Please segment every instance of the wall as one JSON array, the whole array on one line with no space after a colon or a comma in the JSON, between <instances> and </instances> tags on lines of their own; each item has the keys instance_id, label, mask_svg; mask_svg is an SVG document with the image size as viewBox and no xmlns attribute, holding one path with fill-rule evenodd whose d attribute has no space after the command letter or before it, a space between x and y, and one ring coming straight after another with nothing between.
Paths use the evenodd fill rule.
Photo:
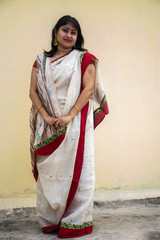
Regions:
<instances>
[{"instance_id":1,"label":"wall","mask_svg":"<svg viewBox=\"0 0 160 240\"><path fill-rule=\"evenodd\" d=\"M160 152L159 148L160 136L160 72L160 1L152 0L88 0L84 1L70 0L0 0L0 43L1 61L0 68L1 76L0 80L1 84L0 92L1 114L0 128L1 136L1 157L0 180L0 197L33 194L36 186L31 172L29 148L29 111L31 104L29 97L29 88L31 67L38 53L50 49L51 30L55 23L62 15L69 14L75 16L80 22L85 40L85 47L100 59L100 66L109 103L110 113L99 127L95 131L96 181L96 188L103 187L109 189L135 189L156 188L160 186L160 162L159 158Z\"/></svg>"}]
</instances>

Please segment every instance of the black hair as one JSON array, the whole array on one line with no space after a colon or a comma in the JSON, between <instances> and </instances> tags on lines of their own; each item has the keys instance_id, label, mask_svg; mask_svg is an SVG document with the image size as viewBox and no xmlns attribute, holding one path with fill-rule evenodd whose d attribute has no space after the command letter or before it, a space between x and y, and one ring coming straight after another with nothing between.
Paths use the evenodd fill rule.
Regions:
<instances>
[{"instance_id":1,"label":"black hair","mask_svg":"<svg viewBox=\"0 0 160 240\"><path fill-rule=\"evenodd\" d=\"M73 17L69 16L71 15L66 15L62 17L58 20L58 21L55 26L52 30L52 34L51 49L50 51L46 51L44 50L45 55L48 57L52 57L55 53L57 50L57 46L54 45L54 43L55 33L58 32L58 31L60 27L69 23L72 23L77 30L78 31L77 40L75 46L72 48L75 49L82 51L86 51L87 50L83 48L84 43L84 39L82 35L80 25L78 21Z\"/></svg>"}]
</instances>

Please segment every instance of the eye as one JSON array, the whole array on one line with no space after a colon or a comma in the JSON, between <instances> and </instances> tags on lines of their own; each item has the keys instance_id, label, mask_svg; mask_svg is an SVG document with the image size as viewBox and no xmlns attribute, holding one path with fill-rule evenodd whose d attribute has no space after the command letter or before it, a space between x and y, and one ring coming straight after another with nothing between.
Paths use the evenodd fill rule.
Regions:
<instances>
[{"instance_id":1,"label":"eye","mask_svg":"<svg viewBox=\"0 0 160 240\"><path fill-rule=\"evenodd\" d=\"M71 32L72 35L76 35L76 32Z\"/></svg>"},{"instance_id":2,"label":"eye","mask_svg":"<svg viewBox=\"0 0 160 240\"><path fill-rule=\"evenodd\" d=\"M61 29L66 33L69 31L66 29Z\"/></svg>"}]
</instances>

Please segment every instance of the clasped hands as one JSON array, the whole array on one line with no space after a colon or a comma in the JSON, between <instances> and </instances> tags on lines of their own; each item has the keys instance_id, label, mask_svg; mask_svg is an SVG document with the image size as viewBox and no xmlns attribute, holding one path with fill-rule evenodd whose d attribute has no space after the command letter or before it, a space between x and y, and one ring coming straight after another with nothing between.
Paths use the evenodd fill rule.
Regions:
<instances>
[{"instance_id":1,"label":"clasped hands","mask_svg":"<svg viewBox=\"0 0 160 240\"><path fill-rule=\"evenodd\" d=\"M57 118L52 117L48 115L49 116L44 117L45 122L47 123L56 130L57 129L63 128L66 127L67 124L72 120L72 116L68 114L68 115Z\"/></svg>"}]
</instances>

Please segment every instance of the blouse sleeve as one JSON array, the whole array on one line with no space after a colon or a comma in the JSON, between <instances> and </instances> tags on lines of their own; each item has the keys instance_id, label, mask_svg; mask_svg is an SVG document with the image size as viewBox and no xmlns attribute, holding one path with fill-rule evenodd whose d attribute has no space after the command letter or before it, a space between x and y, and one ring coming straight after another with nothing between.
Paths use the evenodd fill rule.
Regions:
<instances>
[{"instance_id":1,"label":"blouse sleeve","mask_svg":"<svg viewBox=\"0 0 160 240\"><path fill-rule=\"evenodd\" d=\"M95 59L98 60L95 56L87 52L85 53L84 54L82 59L81 68L81 74L83 79L83 76L88 65L90 64L94 64L93 60Z\"/></svg>"},{"instance_id":2,"label":"blouse sleeve","mask_svg":"<svg viewBox=\"0 0 160 240\"><path fill-rule=\"evenodd\" d=\"M32 67L37 68L37 66L36 59Z\"/></svg>"}]
</instances>

